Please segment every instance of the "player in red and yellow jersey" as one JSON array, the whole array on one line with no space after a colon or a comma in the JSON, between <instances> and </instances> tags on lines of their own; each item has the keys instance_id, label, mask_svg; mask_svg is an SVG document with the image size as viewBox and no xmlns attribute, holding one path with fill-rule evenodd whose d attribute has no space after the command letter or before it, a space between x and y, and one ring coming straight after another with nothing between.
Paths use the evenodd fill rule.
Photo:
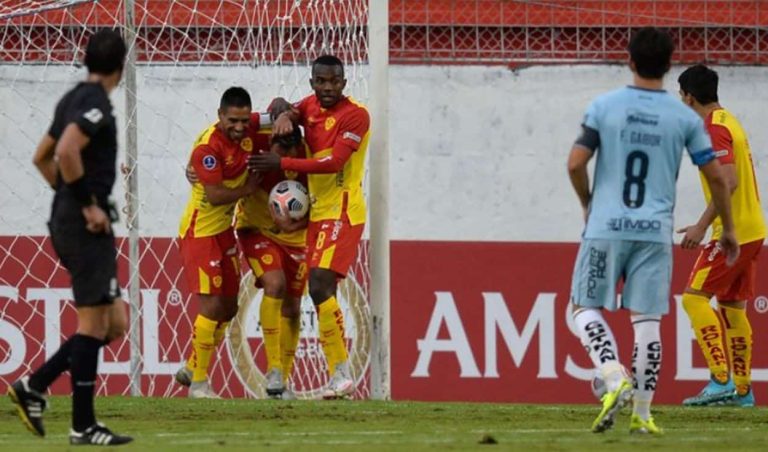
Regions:
<instances>
[{"instance_id":1,"label":"player in red and yellow jersey","mask_svg":"<svg viewBox=\"0 0 768 452\"><path fill-rule=\"evenodd\" d=\"M184 272L191 292L196 294L199 301L199 313L193 325L192 351L185 367L177 373L177 379L181 384L190 384L189 397L215 397L208 382L207 372L211 357L216 347L222 340L228 323L236 314L238 305L237 300L240 279L239 260L232 220L236 203L239 199L256 191L259 181L259 175L248 172L247 157L255 150L251 130L259 126L252 124L250 95L243 88L233 87L226 90L222 96L218 113L219 121L204 131L195 142L190 161L198 180L192 187L191 197L182 216L179 233Z\"/></svg>"},{"instance_id":2,"label":"player in red and yellow jersey","mask_svg":"<svg viewBox=\"0 0 768 452\"><path fill-rule=\"evenodd\" d=\"M710 370L712 379L700 393L683 401L684 405L728 404L742 406L754 406L754 397L751 386L752 330L746 314L746 300L754 296L757 258L766 235L766 228L760 204L751 153L746 134L737 119L720 105L718 99L718 74L704 65L696 65L683 72L678 79L682 100L702 117L712 140L713 147L730 187L735 232L741 248L740 256L733 266L727 266L722 251L716 244L722 233L722 222L714 213L709 185L702 179L703 189L708 205L697 223L677 231L683 233L682 248L697 249L711 224L712 235L708 244L702 249L690 276L682 301ZM713 295L717 297L724 331L715 311L710 308L709 302Z\"/></svg>"},{"instance_id":3,"label":"player in red and yellow jersey","mask_svg":"<svg viewBox=\"0 0 768 452\"><path fill-rule=\"evenodd\" d=\"M278 170L264 173L259 188L250 196L240 199L236 213L236 227L239 244L244 256L257 280L257 286L262 287L264 291L260 307L260 320L267 359L266 390L269 397L284 397L287 381L291 373L300 330L300 305L307 281L306 246L306 235L307 217L299 220L278 216L269 206L269 194L274 186L285 179L295 179L306 185L306 176L295 172ZM304 151L301 134L298 127L294 134L283 137L275 137L270 147L277 155L295 157ZM271 130L260 131L263 140L269 145Z\"/></svg>"},{"instance_id":4,"label":"player in red and yellow jersey","mask_svg":"<svg viewBox=\"0 0 768 452\"><path fill-rule=\"evenodd\" d=\"M332 376L324 394L326 398L344 397L354 392L354 384L349 366L344 334L344 319L336 297L337 279L345 277L356 256L366 217L366 206L362 187L365 157L369 137L370 117L365 107L342 93L346 83L342 61L333 56L325 55L313 61L310 83L314 93L293 106L283 99L274 99L271 110L276 116L272 134L279 136L290 133L296 123L303 125L309 156L305 159L287 158L269 154L252 157L252 168L263 171L280 169L308 174L309 192L315 199L310 212L307 240L309 275L309 292L318 313L320 340Z\"/></svg>"}]
</instances>

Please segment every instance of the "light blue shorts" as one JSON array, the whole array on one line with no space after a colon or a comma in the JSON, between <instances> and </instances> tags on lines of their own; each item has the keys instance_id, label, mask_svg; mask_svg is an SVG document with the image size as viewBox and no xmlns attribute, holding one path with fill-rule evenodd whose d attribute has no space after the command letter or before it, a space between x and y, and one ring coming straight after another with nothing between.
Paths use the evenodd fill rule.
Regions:
<instances>
[{"instance_id":1,"label":"light blue shorts","mask_svg":"<svg viewBox=\"0 0 768 452\"><path fill-rule=\"evenodd\" d=\"M571 301L574 305L582 307L603 308L613 311L619 308L624 308L640 314L665 314L669 311L672 268L672 245L652 242L593 239L582 239L574 269L571 290ZM623 280L623 286L620 300L617 299L617 284Z\"/></svg>"}]
</instances>

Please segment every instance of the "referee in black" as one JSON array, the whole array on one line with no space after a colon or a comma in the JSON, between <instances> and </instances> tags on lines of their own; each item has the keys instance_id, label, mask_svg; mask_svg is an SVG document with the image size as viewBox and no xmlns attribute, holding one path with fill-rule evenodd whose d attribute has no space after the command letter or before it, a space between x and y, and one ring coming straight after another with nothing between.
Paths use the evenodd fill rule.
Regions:
<instances>
[{"instance_id":1,"label":"referee in black","mask_svg":"<svg viewBox=\"0 0 768 452\"><path fill-rule=\"evenodd\" d=\"M54 380L66 370L70 370L73 402L71 444L119 445L132 441L131 437L115 434L94 418L94 396L99 350L106 343L123 335L127 328L126 304L121 300L117 278L115 239L111 227L112 221L108 199L116 178L117 140L116 122L108 95L118 84L121 78L126 54L126 46L120 34L112 30L103 29L92 35L86 48L84 62L88 70L88 77L64 95L56 106L53 123L36 149L34 163L55 192L49 226L52 244L62 264L70 274L78 320L78 330L37 371L13 383L8 389L8 393L25 425L36 435L45 436L42 418L47 402L43 395Z\"/></svg>"}]
</instances>

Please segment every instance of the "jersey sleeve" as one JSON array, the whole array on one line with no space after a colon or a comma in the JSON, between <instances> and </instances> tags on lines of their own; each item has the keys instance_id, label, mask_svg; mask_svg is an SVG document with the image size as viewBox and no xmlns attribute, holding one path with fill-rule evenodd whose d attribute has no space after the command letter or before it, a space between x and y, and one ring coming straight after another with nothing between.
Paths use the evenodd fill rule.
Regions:
<instances>
[{"instance_id":1,"label":"jersey sleeve","mask_svg":"<svg viewBox=\"0 0 768 452\"><path fill-rule=\"evenodd\" d=\"M599 110L599 102L595 99L588 107L585 113L584 117L582 121L582 126L592 129L599 132L599 120L598 116Z\"/></svg>"},{"instance_id":2,"label":"jersey sleeve","mask_svg":"<svg viewBox=\"0 0 768 452\"><path fill-rule=\"evenodd\" d=\"M702 120L697 117L690 127L685 139L685 144L690 157L693 163L698 166L702 166L715 159L715 154L712 148L712 143L710 137L705 128Z\"/></svg>"},{"instance_id":3,"label":"jersey sleeve","mask_svg":"<svg viewBox=\"0 0 768 452\"><path fill-rule=\"evenodd\" d=\"M730 164L734 163L733 138L728 128L719 124L711 124L711 123L706 126L712 142L712 147L715 155L721 164Z\"/></svg>"},{"instance_id":4,"label":"jersey sleeve","mask_svg":"<svg viewBox=\"0 0 768 452\"><path fill-rule=\"evenodd\" d=\"M357 150L361 145L363 140L368 133L370 128L370 118L368 113L364 108L360 108L343 119L338 126L338 134L334 143L334 151L337 147L348 149L353 152Z\"/></svg>"},{"instance_id":5,"label":"jersey sleeve","mask_svg":"<svg viewBox=\"0 0 768 452\"><path fill-rule=\"evenodd\" d=\"M105 97L92 95L90 96L84 96L71 122L76 123L86 136L93 137L103 127L107 124L112 113L111 107Z\"/></svg>"},{"instance_id":6,"label":"jersey sleeve","mask_svg":"<svg viewBox=\"0 0 768 452\"><path fill-rule=\"evenodd\" d=\"M216 185L223 182L223 174L221 162L218 154L213 146L206 144L204 145L199 145L194 149L190 158L190 163L193 167L196 174L200 182L205 185Z\"/></svg>"}]
</instances>

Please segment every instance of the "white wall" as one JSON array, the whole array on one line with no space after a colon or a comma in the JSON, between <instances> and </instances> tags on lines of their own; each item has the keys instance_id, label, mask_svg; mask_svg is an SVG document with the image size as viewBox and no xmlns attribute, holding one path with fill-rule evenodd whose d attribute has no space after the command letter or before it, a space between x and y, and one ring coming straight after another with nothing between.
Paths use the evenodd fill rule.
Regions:
<instances>
[{"instance_id":1,"label":"white wall","mask_svg":"<svg viewBox=\"0 0 768 452\"><path fill-rule=\"evenodd\" d=\"M565 160L588 101L599 93L629 83L630 73L621 66L539 66L513 72L503 67L430 66L395 66L391 68L390 130L391 160L391 233L394 240L577 241L581 228L580 210L565 173ZM220 92L234 83L250 89L256 105L265 105L275 92L295 99L308 92L306 73L293 67L279 70L205 67L156 67L139 69L140 103L139 113L141 224L143 236L173 236L188 193L182 170L194 136L214 119ZM47 129L55 102L65 90L84 75L80 70L58 67L22 67L0 65L0 134L3 150L0 155L0 234L44 234L51 194L29 162L37 140ZM720 67L722 102L741 119L750 136L761 191L768 194L768 131L762 123L768 92L760 88L768 82L768 68L750 67ZM677 223L694 222L703 206L695 168L686 161L680 174ZM357 68L349 87L356 97L366 98L365 68ZM112 96L121 129L124 115L124 91L121 87ZM668 88L675 93L678 68L669 76ZM116 188L118 200L122 195L122 187Z\"/></svg>"}]
</instances>

